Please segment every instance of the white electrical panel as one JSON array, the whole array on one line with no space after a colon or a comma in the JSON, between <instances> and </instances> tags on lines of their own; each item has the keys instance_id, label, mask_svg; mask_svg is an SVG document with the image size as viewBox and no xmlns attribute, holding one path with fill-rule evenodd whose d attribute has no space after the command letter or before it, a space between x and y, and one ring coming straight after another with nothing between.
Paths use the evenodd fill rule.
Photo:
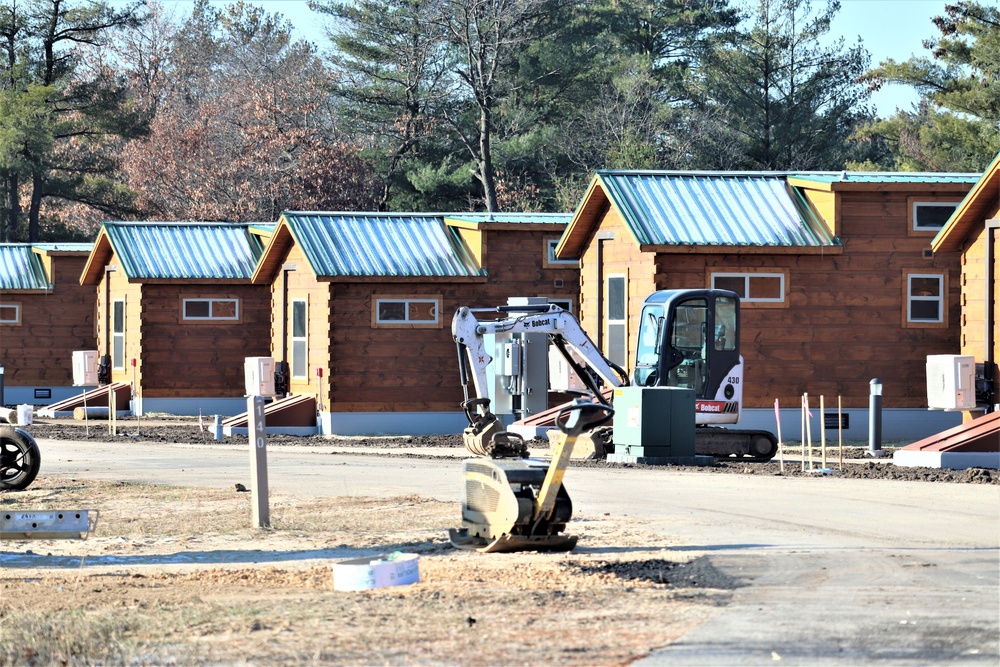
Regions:
<instances>
[{"instance_id":1,"label":"white electrical panel","mask_svg":"<svg viewBox=\"0 0 1000 667\"><path fill-rule=\"evenodd\" d=\"M73 382L74 386L82 386L95 385L99 384L97 367L98 363L98 351L94 350L88 350L84 351L73 351L72 356Z\"/></svg>"},{"instance_id":2,"label":"white electrical panel","mask_svg":"<svg viewBox=\"0 0 1000 667\"><path fill-rule=\"evenodd\" d=\"M245 381L246 395L252 396L275 397L275 388L274 375L275 365L273 357L246 357L245 362Z\"/></svg>"},{"instance_id":3,"label":"white electrical panel","mask_svg":"<svg viewBox=\"0 0 1000 667\"><path fill-rule=\"evenodd\" d=\"M926 364L928 405L930 409L957 410L966 410L976 408L975 387L975 358L970 355L928 355Z\"/></svg>"},{"instance_id":4,"label":"white electrical panel","mask_svg":"<svg viewBox=\"0 0 1000 667\"><path fill-rule=\"evenodd\" d=\"M590 391L577 375L561 352L554 345L550 345L548 351L548 362L549 390L553 392L582 391ZM578 357L572 349L570 351L571 356Z\"/></svg>"}]
</instances>

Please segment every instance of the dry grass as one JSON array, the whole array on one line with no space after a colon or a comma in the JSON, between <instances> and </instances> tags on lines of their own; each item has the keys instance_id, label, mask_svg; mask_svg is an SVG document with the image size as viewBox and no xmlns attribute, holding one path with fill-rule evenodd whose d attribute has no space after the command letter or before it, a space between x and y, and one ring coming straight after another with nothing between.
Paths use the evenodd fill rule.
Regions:
<instances>
[{"instance_id":1,"label":"dry grass","mask_svg":"<svg viewBox=\"0 0 1000 667\"><path fill-rule=\"evenodd\" d=\"M420 498L369 499L352 497L321 500L279 496L271 498L272 529L249 528L249 493L77 481L60 488L44 482L21 493L0 495L0 506L15 508L96 507L102 513L96 533L86 542L0 542L0 665L239 664L280 665L458 664L479 665L537 664L598 665L624 664L670 642L725 601L733 584L702 559L689 564L634 526L619 526L602 517L581 520L574 526L588 548L569 554L480 554L456 551L447 545L445 529L457 523L458 506ZM334 590L330 565L337 559L398 548L420 554L421 582L409 586L348 593ZM82 567L59 557L87 556Z\"/></svg>"}]
</instances>

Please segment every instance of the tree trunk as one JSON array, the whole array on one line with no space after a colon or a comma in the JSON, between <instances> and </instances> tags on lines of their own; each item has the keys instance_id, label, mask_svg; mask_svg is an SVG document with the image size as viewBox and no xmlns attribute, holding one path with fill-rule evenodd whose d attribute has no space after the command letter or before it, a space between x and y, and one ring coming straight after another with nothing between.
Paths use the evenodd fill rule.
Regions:
<instances>
[{"instance_id":1,"label":"tree trunk","mask_svg":"<svg viewBox=\"0 0 1000 667\"><path fill-rule=\"evenodd\" d=\"M491 145L492 124L491 119L491 109L484 105L481 109L480 117L479 138L480 160L480 172L479 177L482 183L484 192L484 201L488 212L498 212L498 207L494 171L492 162Z\"/></svg>"},{"instance_id":2,"label":"tree trunk","mask_svg":"<svg viewBox=\"0 0 1000 667\"><path fill-rule=\"evenodd\" d=\"M39 238L39 227L40 207L43 199L44 183L41 174L36 172L33 176L32 185L32 191L28 221L28 242L33 243L38 242Z\"/></svg>"},{"instance_id":3,"label":"tree trunk","mask_svg":"<svg viewBox=\"0 0 1000 667\"><path fill-rule=\"evenodd\" d=\"M20 216L20 206L18 193L19 183L18 175L15 173L10 173L5 176L5 186L6 201L3 203L7 213L5 221L0 222L0 241L5 242L11 242L16 240L17 230L17 226Z\"/></svg>"}]
</instances>

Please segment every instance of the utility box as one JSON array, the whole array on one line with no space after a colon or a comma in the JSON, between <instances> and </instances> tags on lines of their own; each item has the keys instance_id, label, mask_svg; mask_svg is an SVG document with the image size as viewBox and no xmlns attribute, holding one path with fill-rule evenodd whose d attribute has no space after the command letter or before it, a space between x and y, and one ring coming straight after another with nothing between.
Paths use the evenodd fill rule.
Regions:
<instances>
[{"instance_id":1,"label":"utility box","mask_svg":"<svg viewBox=\"0 0 1000 667\"><path fill-rule=\"evenodd\" d=\"M273 357L246 357L245 362L245 387L247 396L275 397L275 392L275 365Z\"/></svg>"},{"instance_id":2,"label":"utility box","mask_svg":"<svg viewBox=\"0 0 1000 667\"><path fill-rule=\"evenodd\" d=\"M81 386L98 385L98 351L94 350L87 350L85 351L73 351L72 356L73 382L74 386Z\"/></svg>"},{"instance_id":3,"label":"utility box","mask_svg":"<svg viewBox=\"0 0 1000 667\"><path fill-rule=\"evenodd\" d=\"M975 358L970 355L928 355L926 364L928 405L930 409L951 410L969 410L976 408L975 383Z\"/></svg>"},{"instance_id":4,"label":"utility box","mask_svg":"<svg viewBox=\"0 0 1000 667\"><path fill-rule=\"evenodd\" d=\"M656 459L694 458L695 454L695 391L689 388L628 386L615 389L613 399L614 414L613 437L616 458L620 456Z\"/></svg>"}]
</instances>

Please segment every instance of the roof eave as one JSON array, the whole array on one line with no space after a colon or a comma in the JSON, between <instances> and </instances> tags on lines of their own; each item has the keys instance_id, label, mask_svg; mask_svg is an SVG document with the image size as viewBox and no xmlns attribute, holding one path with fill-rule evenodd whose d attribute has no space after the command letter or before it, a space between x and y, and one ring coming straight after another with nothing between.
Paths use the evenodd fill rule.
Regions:
<instances>
[{"instance_id":1,"label":"roof eave","mask_svg":"<svg viewBox=\"0 0 1000 667\"><path fill-rule=\"evenodd\" d=\"M932 252L952 252L961 250L964 240L977 223L985 220L986 208L992 200L991 193L1000 199L1000 153L998 153L976 184L971 189L941 230L931 242Z\"/></svg>"},{"instance_id":2,"label":"roof eave","mask_svg":"<svg viewBox=\"0 0 1000 667\"><path fill-rule=\"evenodd\" d=\"M80 285L95 285L99 284L103 277L107 263L114 251L110 238L107 234L103 225L85 264L80 279Z\"/></svg>"}]
</instances>

